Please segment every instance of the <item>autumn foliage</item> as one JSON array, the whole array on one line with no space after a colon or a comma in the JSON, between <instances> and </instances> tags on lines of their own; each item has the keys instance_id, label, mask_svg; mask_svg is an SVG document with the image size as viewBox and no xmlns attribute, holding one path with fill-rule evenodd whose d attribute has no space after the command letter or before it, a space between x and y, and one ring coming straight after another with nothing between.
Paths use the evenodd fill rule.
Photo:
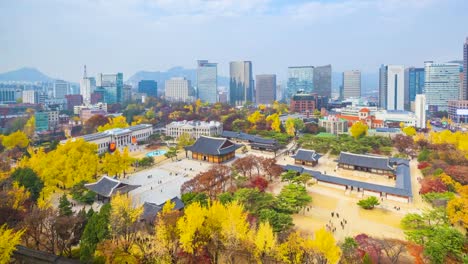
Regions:
<instances>
[{"instance_id":1,"label":"autumn foliage","mask_svg":"<svg viewBox=\"0 0 468 264\"><path fill-rule=\"evenodd\" d=\"M425 194L431 192L446 192L448 189L446 185L440 178L434 177L427 177L421 180L421 188L420 190L421 194Z\"/></svg>"}]
</instances>

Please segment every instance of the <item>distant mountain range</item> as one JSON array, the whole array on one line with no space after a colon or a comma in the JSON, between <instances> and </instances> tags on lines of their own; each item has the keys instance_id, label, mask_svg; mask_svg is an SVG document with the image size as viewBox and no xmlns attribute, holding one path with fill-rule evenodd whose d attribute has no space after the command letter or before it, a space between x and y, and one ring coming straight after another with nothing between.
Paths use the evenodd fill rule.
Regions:
<instances>
[{"instance_id":1,"label":"distant mountain range","mask_svg":"<svg viewBox=\"0 0 468 264\"><path fill-rule=\"evenodd\" d=\"M34 68L25 67L17 70L15 70L3 73L0 73L0 81L15 81L36 82L43 82L52 81L55 79L46 75L38 70Z\"/></svg>"},{"instance_id":2,"label":"distant mountain range","mask_svg":"<svg viewBox=\"0 0 468 264\"><path fill-rule=\"evenodd\" d=\"M166 71L138 71L125 82L130 84L134 87L136 87L139 81L144 80L155 80L158 84L158 88L164 89L165 81L170 79L174 77L184 77L191 81L192 85L196 85L196 69L186 69L182 67L178 66L170 69ZM225 86L225 87L229 86L229 78L222 76L218 76L218 86Z\"/></svg>"},{"instance_id":3,"label":"distant mountain range","mask_svg":"<svg viewBox=\"0 0 468 264\"><path fill-rule=\"evenodd\" d=\"M138 71L127 80L126 83L130 84L134 87L137 87L139 80L154 80L158 83L158 87L163 91L165 82L167 80L174 77L185 77L192 82L192 86L196 84L196 69L188 69L178 66L165 71ZM0 81L15 81L38 82L42 82L53 81L55 78L50 77L34 68L25 67L20 69L3 73L0 73ZM361 79L362 93L365 94L377 90L378 86L378 80L379 76L378 73L362 73L362 81ZM339 93L339 88L342 84L342 73L338 72L332 72L332 87L333 93ZM229 77L223 76L218 76L218 85L220 86L229 87Z\"/></svg>"}]
</instances>

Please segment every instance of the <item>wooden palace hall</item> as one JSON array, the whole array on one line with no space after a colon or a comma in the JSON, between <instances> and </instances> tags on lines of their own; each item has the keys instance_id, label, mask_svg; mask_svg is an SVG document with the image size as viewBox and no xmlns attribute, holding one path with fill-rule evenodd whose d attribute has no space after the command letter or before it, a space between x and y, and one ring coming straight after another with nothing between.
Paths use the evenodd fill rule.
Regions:
<instances>
[{"instance_id":1,"label":"wooden palace hall","mask_svg":"<svg viewBox=\"0 0 468 264\"><path fill-rule=\"evenodd\" d=\"M185 150L191 152L192 159L211 162L214 163L222 163L229 160L233 159L235 156L235 151L243 145L236 144L229 140L225 138L218 138L205 136L201 136L193 145L185 147Z\"/></svg>"}]
</instances>

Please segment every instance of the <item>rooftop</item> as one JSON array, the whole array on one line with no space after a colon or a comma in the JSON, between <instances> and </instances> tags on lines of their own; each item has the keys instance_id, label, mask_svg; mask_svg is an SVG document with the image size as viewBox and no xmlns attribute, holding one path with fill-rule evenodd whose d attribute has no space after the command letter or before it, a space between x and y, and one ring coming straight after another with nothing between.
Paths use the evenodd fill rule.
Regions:
<instances>
[{"instance_id":1,"label":"rooftop","mask_svg":"<svg viewBox=\"0 0 468 264\"><path fill-rule=\"evenodd\" d=\"M390 171L394 171L394 169L389 162L389 158L384 156L370 155L358 154L347 152L341 152L338 161L338 163L342 164L351 165L368 168Z\"/></svg>"},{"instance_id":2,"label":"rooftop","mask_svg":"<svg viewBox=\"0 0 468 264\"><path fill-rule=\"evenodd\" d=\"M261 144L277 144L277 141L273 139L268 139L253 135L241 132L227 131L223 131L221 136L228 138L233 138L254 143Z\"/></svg>"},{"instance_id":3,"label":"rooftop","mask_svg":"<svg viewBox=\"0 0 468 264\"><path fill-rule=\"evenodd\" d=\"M313 150L299 149L294 156L291 156L295 159L306 161L312 161L317 162L318 160L322 155L319 154Z\"/></svg>"},{"instance_id":4,"label":"rooftop","mask_svg":"<svg viewBox=\"0 0 468 264\"><path fill-rule=\"evenodd\" d=\"M397 168L396 178L397 178L395 187L386 186L354 180L322 174L322 173L318 171L310 170L303 168L302 166L290 165L283 166L283 170L290 170L295 171L301 173L307 173L319 181L342 185L357 187L367 190L372 191L382 192L395 195L407 197L412 197L411 180L409 166L409 161L401 159L400 163L398 163Z\"/></svg>"},{"instance_id":5,"label":"rooftop","mask_svg":"<svg viewBox=\"0 0 468 264\"><path fill-rule=\"evenodd\" d=\"M114 193L119 192L126 193L139 187L141 186L139 185L130 185L122 182L118 180L107 176L104 176L96 182L94 183L85 184L85 187L90 190L95 192L100 195L104 197L111 197Z\"/></svg>"},{"instance_id":6,"label":"rooftop","mask_svg":"<svg viewBox=\"0 0 468 264\"><path fill-rule=\"evenodd\" d=\"M211 155L223 155L232 152L241 147L241 145L236 144L225 138L217 138L205 136L201 136L193 145L185 147L186 150L194 152L206 154Z\"/></svg>"}]
</instances>

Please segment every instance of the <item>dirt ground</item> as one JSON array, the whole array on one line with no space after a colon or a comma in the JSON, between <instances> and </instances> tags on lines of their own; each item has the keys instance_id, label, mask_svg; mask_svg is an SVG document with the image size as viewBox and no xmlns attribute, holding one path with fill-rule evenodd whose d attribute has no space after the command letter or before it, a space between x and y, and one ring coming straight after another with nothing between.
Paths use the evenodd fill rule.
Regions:
<instances>
[{"instance_id":1,"label":"dirt ground","mask_svg":"<svg viewBox=\"0 0 468 264\"><path fill-rule=\"evenodd\" d=\"M308 191L313 200L304 210L298 214L293 216L295 227L306 232L313 232L324 227L332 231L336 239L341 241L348 236L353 236L364 233L374 237L383 237L401 239L405 238L404 232L400 227L400 220L408 213L420 213L425 209L430 207L427 203L423 202L418 192L420 187L418 179L422 177L421 173L417 168L417 161L413 160L410 162L413 196L413 201L407 204L383 199L382 204L371 210L365 210L359 207L357 203L362 197L355 194L345 194L345 191L340 190L320 185L316 185L308 186ZM336 169L336 157L331 157L327 155L319 159L319 164L315 167L310 167L310 169L320 171L329 175L370 182L390 186L395 186L395 181L384 176L364 172L341 169ZM277 182L270 185L267 191L278 194L285 183ZM277 158L280 165L295 164L292 158L282 156Z\"/></svg>"}]
</instances>

